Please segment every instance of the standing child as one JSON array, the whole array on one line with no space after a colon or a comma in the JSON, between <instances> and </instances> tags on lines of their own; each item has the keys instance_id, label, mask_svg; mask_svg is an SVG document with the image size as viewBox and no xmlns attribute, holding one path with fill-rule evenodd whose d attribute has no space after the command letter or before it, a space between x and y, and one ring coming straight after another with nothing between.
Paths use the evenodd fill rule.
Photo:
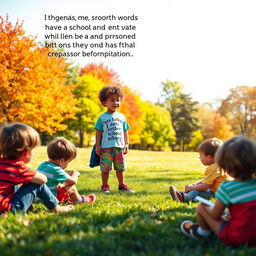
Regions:
<instances>
[{"instance_id":1,"label":"standing child","mask_svg":"<svg viewBox=\"0 0 256 256\"><path fill-rule=\"evenodd\" d=\"M68 165L77 155L77 151L74 145L68 140L63 137L57 137L49 143L47 147L47 152L49 160L41 163L37 169L42 173L45 174L48 179L47 185L60 202L68 201L72 203L93 203L97 197L93 194L89 194L88 196L80 195L75 185L78 181L80 174L78 171L73 171L68 174L64 170Z\"/></svg>"},{"instance_id":2,"label":"standing child","mask_svg":"<svg viewBox=\"0 0 256 256\"><path fill-rule=\"evenodd\" d=\"M31 127L21 123L11 123L2 125L0 132L0 209L0 214L8 211L15 212L19 211L26 213L36 196L40 198L46 207L53 212L66 212L70 211L74 208L72 205L66 206L59 206L56 198L45 184L47 180L45 175L29 168L26 165L31 159L35 148L40 145L40 139L38 133ZM22 184L16 192L14 187L18 184Z\"/></svg>"},{"instance_id":3,"label":"standing child","mask_svg":"<svg viewBox=\"0 0 256 256\"><path fill-rule=\"evenodd\" d=\"M116 111L120 106L121 102L123 98L123 92L121 88L117 86L111 85L103 87L99 93L99 98L103 106L107 107L107 112L106 112L99 116L94 128L96 129L96 153L101 156L100 162L100 166L102 179L102 184L101 188L102 192L106 193L110 193L108 182L109 175L109 171L112 170L112 162L116 171L116 175L119 184L118 189L121 191L128 191L133 193L135 192L124 183L124 178L123 173L125 169L125 162L124 155L128 153L128 149L129 141L128 132L129 126L124 115Z\"/></svg>"},{"instance_id":4,"label":"standing child","mask_svg":"<svg viewBox=\"0 0 256 256\"><path fill-rule=\"evenodd\" d=\"M195 224L190 221L184 221L181 225L181 231L185 234L192 237L209 236L212 232L216 233L221 241L228 245L242 245L240 244L256 245L256 175L256 144L251 140L245 137L237 136L225 142L216 155L216 161L221 168L236 180L227 182L223 182L220 186L215 196L217 198L213 208L207 206L203 204L199 204L196 214L196 217L199 224ZM228 207L230 214L229 220L224 220L222 217L225 207Z\"/></svg>"},{"instance_id":5,"label":"standing child","mask_svg":"<svg viewBox=\"0 0 256 256\"><path fill-rule=\"evenodd\" d=\"M205 171L203 179L196 182L192 184L185 185L185 191L177 191L174 186L170 186L170 192L172 199L179 201L186 202L192 201L196 203L196 195L209 200L214 197L214 194L217 190L219 186L223 181L232 179L228 175L220 170L215 162L214 157L216 150L224 143L219 139L215 138L211 138L206 140L199 145L197 151L199 152L199 156L200 160L203 165L208 166Z\"/></svg>"}]
</instances>

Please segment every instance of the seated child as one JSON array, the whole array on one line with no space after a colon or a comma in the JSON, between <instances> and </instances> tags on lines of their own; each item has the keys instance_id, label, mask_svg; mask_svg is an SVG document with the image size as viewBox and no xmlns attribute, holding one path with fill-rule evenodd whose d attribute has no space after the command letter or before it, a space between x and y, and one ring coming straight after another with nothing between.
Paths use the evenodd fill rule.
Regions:
<instances>
[{"instance_id":1,"label":"seated child","mask_svg":"<svg viewBox=\"0 0 256 256\"><path fill-rule=\"evenodd\" d=\"M216 150L224 143L219 139L215 138L211 138L206 140L199 145L197 150L199 153L199 158L203 165L208 166L205 171L203 179L196 182L192 184L185 185L185 191L177 191L174 186L170 186L170 192L172 199L178 201L187 202L191 201L196 202L196 195L209 200L214 197L214 194L217 190L219 186L223 181L232 179L225 173L220 170L215 162L214 157Z\"/></svg>"},{"instance_id":2,"label":"seated child","mask_svg":"<svg viewBox=\"0 0 256 256\"><path fill-rule=\"evenodd\" d=\"M76 158L77 151L74 145L68 140L63 137L57 137L49 143L47 147L47 152L49 160L42 163L37 168L41 173L45 174L48 179L47 183L46 183L54 195L56 195L57 199L61 202L67 201L71 203L92 203L96 200L96 195L90 193L88 196L80 195L75 185L78 181L80 174L78 171L73 171L68 174L64 170L72 160Z\"/></svg>"},{"instance_id":3,"label":"seated child","mask_svg":"<svg viewBox=\"0 0 256 256\"><path fill-rule=\"evenodd\" d=\"M40 145L40 138L37 132L29 126L21 123L11 123L7 124L3 124L0 130L0 214L9 211L14 213L19 211L25 214L32 204L36 196L40 198L46 207L53 212L67 212L73 210L74 206L70 205L66 206L59 206L58 201L46 185L47 179L45 175L29 168L26 165L31 159L35 148ZM15 191L15 185L21 184L17 191Z\"/></svg>"},{"instance_id":4,"label":"seated child","mask_svg":"<svg viewBox=\"0 0 256 256\"><path fill-rule=\"evenodd\" d=\"M216 162L227 173L234 178L234 180L222 183L216 193L216 201L214 206L210 207L203 204L198 205L196 213L198 224L188 221L181 222L181 231L185 234L193 238L198 237L209 236L212 232L216 233L220 240L227 245L243 245L243 244L256 246L256 175L256 144L251 140L242 136L237 136L225 142L223 146L218 151L216 155ZM222 216L226 206L229 210L230 217L225 220Z\"/></svg>"}]
</instances>

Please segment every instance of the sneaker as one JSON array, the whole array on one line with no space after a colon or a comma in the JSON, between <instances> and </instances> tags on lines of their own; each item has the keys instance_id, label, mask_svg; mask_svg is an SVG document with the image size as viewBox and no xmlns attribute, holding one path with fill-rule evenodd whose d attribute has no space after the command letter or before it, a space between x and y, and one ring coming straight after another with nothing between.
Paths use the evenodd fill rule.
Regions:
<instances>
[{"instance_id":1,"label":"sneaker","mask_svg":"<svg viewBox=\"0 0 256 256\"><path fill-rule=\"evenodd\" d=\"M87 196L81 195L82 201L81 203L85 203L90 204L94 203L96 199L96 195L94 194L90 194Z\"/></svg>"},{"instance_id":2,"label":"sneaker","mask_svg":"<svg viewBox=\"0 0 256 256\"><path fill-rule=\"evenodd\" d=\"M123 185L119 185L118 189L121 191L127 191L131 193L135 193L135 191L133 190L125 184L121 184Z\"/></svg>"},{"instance_id":3,"label":"sneaker","mask_svg":"<svg viewBox=\"0 0 256 256\"><path fill-rule=\"evenodd\" d=\"M105 184L101 186L101 191L105 193L110 193L109 186L108 184Z\"/></svg>"},{"instance_id":4,"label":"sneaker","mask_svg":"<svg viewBox=\"0 0 256 256\"><path fill-rule=\"evenodd\" d=\"M178 201L183 201L183 192L177 191L177 190L174 186L170 186L169 191L171 196L173 200Z\"/></svg>"},{"instance_id":5,"label":"sneaker","mask_svg":"<svg viewBox=\"0 0 256 256\"><path fill-rule=\"evenodd\" d=\"M187 220L182 222L180 228L182 233L188 236L196 239L196 238L200 236L197 231L199 227L199 225L194 223L191 221L190 221Z\"/></svg>"}]
</instances>

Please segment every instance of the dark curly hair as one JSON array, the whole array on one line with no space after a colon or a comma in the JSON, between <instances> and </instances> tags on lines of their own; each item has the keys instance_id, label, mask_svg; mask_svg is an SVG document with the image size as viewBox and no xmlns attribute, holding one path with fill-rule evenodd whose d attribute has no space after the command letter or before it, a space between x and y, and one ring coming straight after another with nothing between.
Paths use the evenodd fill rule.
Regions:
<instances>
[{"instance_id":1,"label":"dark curly hair","mask_svg":"<svg viewBox=\"0 0 256 256\"><path fill-rule=\"evenodd\" d=\"M215 159L220 168L223 168L228 174L236 179L243 181L249 180L255 175L256 171L256 145L253 141L246 137L242 136L236 136L229 140L224 143L216 153Z\"/></svg>"},{"instance_id":2,"label":"dark curly hair","mask_svg":"<svg viewBox=\"0 0 256 256\"><path fill-rule=\"evenodd\" d=\"M103 102L108 101L106 100L110 97L108 96L114 95L118 95L121 99L122 100L124 95L123 92L122 88L118 86L112 85L107 85L109 86L105 86L100 90L99 95L99 99L103 105Z\"/></svg>"}]
</instances>

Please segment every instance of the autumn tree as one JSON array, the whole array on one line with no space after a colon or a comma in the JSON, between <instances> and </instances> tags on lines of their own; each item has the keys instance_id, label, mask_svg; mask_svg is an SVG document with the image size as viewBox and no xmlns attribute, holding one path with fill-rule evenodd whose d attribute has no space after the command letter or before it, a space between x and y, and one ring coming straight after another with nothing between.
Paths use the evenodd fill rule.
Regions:
<instances>
[{"instance_id":1,"label":"autumn tree","mask_svg":"<svg viewBox=\"0 0 256 256\"><path fill-rule=\"evenodd\" d=\"M98 64L94 63L90 63L85 66L86 67L81 68L80 73L81 77L84 74L89 74L99 79L106 85L108 84L121 85L121 83L119 79L119 75L112 69L102 63Z\"/></svg>"},{"instance_id":2,"label":"autumn tree","mask_svg":"<svg viewBox=\"0 0 256 256\"><path fill-rule=\"evenodd\" d=\"M234 136L234 132L232 131L232 127L228 124L227 119L219 113L217 112L212 120L208 121L205 126L204 130L204 134L209 138L216 137L220 139L225 140L229 139Z\"/></svg>"},{"instance_id":3,"label":"autumn tree","mask_svg":"<svg viewBox=\"0 0 256 256\"><path fill-rule=\"evenodd\" d=\"M27 123L42 132L46 132L52 134L59 130L64 130L67 126L61 122L66 119L73 117L76 109L72 91L74 87L64 85L68 65L63 58L48 57L48 49L39 47L34 38L26 36L23 28L23 24L18 21L13 26L7 15L6 19L0 17L0 86L0 121L15 121Z\"/></svg>"},{"instance_id":4,"label":"autumn tree","mask_svg":"<svg viewBox=\"0 0 256 256\"><path fill-rule=\"evenodd\" d=\"M221 115L217 110L213 108L211 104L207 103L200 106L198 110L197 117L199 121L199 125L201 126L202 133L204 137L204 139L215 137L220 138L218 139L226 140L234 136L234 133L231 126L228 122L227 118Z\"/></svg>"},{"instance_id":5,"label":"autumn tree","mask_svg":"<svg viewBox=\"0 0 256 256\"><path fill-rule=\"evenodd\" d=\"M252 87L246 86L239 86L230 90L230 94L223 100L219 110L220 113L227 118L234 130L236 134L242 134L247 136L256 138L256 86Z\"/></svg>"},{"instance_id":6,"label":"autumn tree","mask_svg":"<svg viewBox=\"0 0 256 256\"><path fill-rule=\"evenodd\" d=\"M142 108L142 102L139 95L132 91L126 86L123 87L124 93L124 97L122 103L120 107L120 112L121 112L125 115L130 126L129 134L130 144L139 144L141 141L141 133L143 129L143 122L144 114Z\"/></svg>"}]
</instances>

